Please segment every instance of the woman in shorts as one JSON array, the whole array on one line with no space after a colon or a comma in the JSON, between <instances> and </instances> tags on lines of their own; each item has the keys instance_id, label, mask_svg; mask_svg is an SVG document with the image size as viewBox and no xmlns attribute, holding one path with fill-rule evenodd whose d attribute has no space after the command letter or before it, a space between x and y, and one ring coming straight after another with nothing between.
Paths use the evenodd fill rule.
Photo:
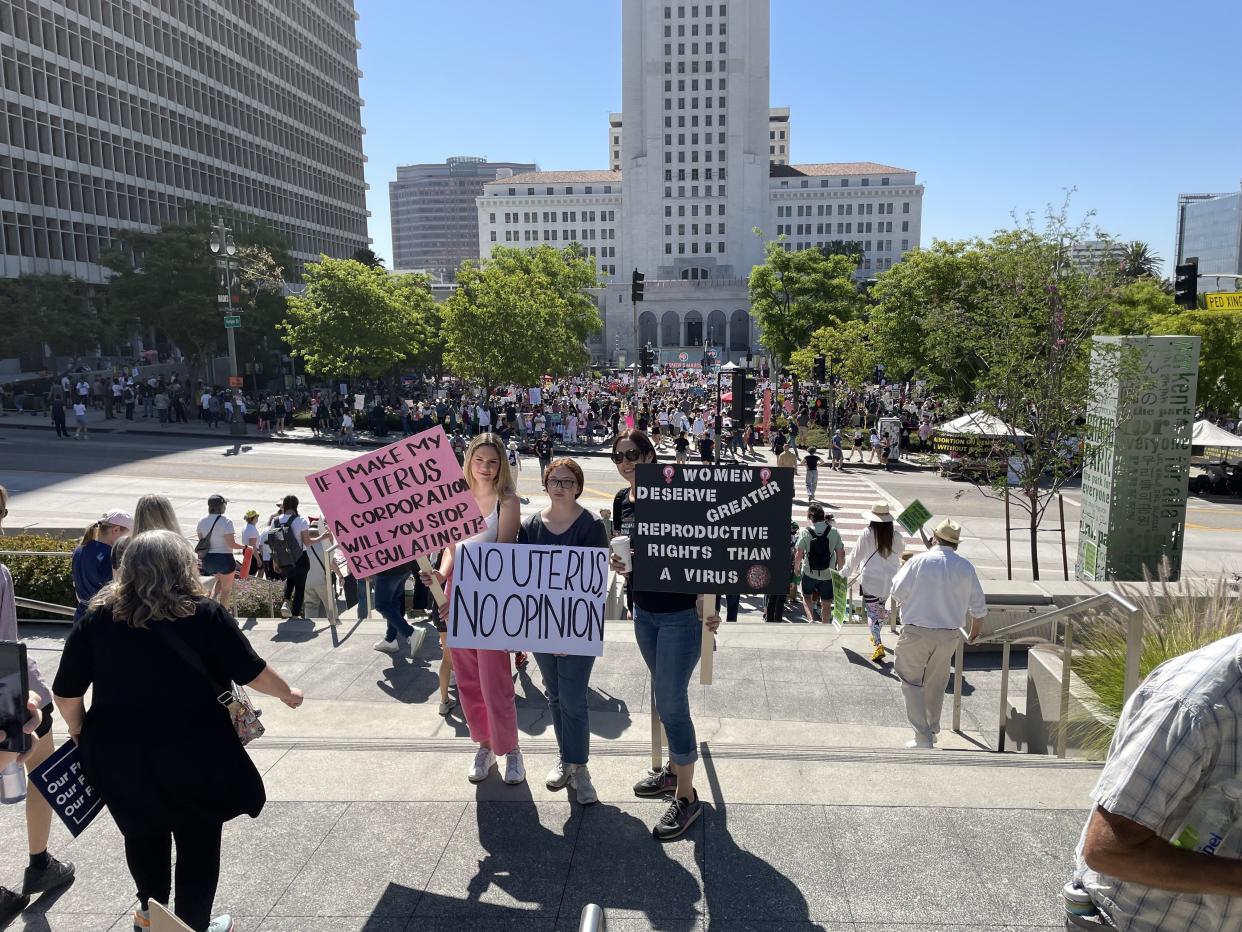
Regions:
<instances>
[{"instance_id":1,"label":"woman in shorts","mask_svg":"<svg viewBox=\"0 0 1242 932\"><path fill-rule=\"evenodd\" d=\"M233 554L238 549L233 522L224 514L228 501L222 495L214 494L208 500L208 514L197 523L197 536L200 541L209 540L206 552L201 552L201 565L203 574L212 577L212 582L208 588L207 595L227 609L231 608L231 598L236 564Z\"/></svg>"}]
</instances>

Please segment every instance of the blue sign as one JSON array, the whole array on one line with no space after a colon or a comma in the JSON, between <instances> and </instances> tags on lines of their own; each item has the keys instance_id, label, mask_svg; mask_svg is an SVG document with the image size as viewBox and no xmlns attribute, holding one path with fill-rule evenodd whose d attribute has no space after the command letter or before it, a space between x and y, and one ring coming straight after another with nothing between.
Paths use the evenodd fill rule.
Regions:
<instances>
[{"instance_id":1,"label":"blue sign","mask_svg":"<svg viewBox=\"0 0 1242 932\"><path fill-rule=\"evenodd\" d=\"M80 751L75 743L67 741L42 764L30 774L30 780L48 801L51 807L61 819L75 838L90 824L103 808L103 800L86 779L82 769Z\"/></svg>"}]
</instances>

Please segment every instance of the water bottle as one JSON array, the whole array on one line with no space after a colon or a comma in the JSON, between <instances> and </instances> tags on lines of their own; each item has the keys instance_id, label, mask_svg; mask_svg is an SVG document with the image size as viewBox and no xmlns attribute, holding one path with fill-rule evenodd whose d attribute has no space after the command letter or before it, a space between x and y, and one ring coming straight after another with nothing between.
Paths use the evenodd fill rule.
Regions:
<instances>
[{"instance_id":1,"label":"water bottle","mask_svg":"<svg viewBox=\"0 0 1242 932\"><path fill-rule=\"evenodd\" d=\"M1193 806L1184 823L1174 836L1171 843L1175 846L1210 856L1222 854L1222 847L1235 830L1242 819L1242 781L1234 779L1225 781L1218 785L1207 789Z\"/></svg>"},{"instance_id":2,"label":"water bottle","mask_svg":"<svg viewBox=\"0 0 1242 932\"><path fill-rule=\"evenodd\" d=\"M25 800L27 793L27 777L24 765L15 762L0 772L0 804L6 805L19 803Z\"/></svg>"}]
</instances>

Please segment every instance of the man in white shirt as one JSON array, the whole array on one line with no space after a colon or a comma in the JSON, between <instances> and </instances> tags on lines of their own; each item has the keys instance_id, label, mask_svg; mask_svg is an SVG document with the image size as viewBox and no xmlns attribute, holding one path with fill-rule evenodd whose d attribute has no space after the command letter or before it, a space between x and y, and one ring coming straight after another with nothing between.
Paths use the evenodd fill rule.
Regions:
<instances>
[{"instance_id":1,"label":"man in white shirt","mask_svg":"<svg viewBox=\"0 0 1242 932\"><path fill-rule=\"evenodd\" d=\"M946 518L933 531L937 546L910 559L898 572L893 581L892 600L901 605L902 632L898 640L894 669L901 681L908 718L915 734L914 739L907 743L908 748L932 748L940 728L940 717L952 659L960 637L959 631L969 613L971 620L969 642L977 639L986 613L986 599L973 564L956 553L962 526Z\"/></svg>"}]
</instances>

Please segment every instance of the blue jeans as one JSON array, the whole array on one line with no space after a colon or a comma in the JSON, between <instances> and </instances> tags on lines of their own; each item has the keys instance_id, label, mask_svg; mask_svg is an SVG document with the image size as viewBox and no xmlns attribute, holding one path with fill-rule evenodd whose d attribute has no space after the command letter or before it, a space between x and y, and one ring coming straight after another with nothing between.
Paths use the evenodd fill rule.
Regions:
<instances>
[{"instance_id":1,"label":"blue jeans","mask_svg":"<svg viewBox=\"0 0 1242 932\"><path fill-rule=\"evenodd\" d=\"M566 764L587 764L589 755L588 681L596 658L591 656L558 656L548 653L535 653L534 656L541 672L561 759Z\"/></svg>"},{"instance_id":2,"label":"blue jeans","mask_svg":"<svg viewBox=\"0 0 1242 932\"><path fill-rule=\"evenodd\" d=\"M404 618L404 599L405 585L411 573L403 568L382 572L371 578L375 608L387 622L385 641L393 642L400 635L407 638L413 633L413 628Z\"/></svg>"},{"instance_id":3,"label":"blue jeans","mask_svg":"<svg viewBox=\"0 0 1242 932\"><path fill-rule=\"evenodd\" d=\"M634 624L636 639L641 654L652 675L657 709L667 735L671 762L678 765L694 763L698 758L696 734L689 710L688 687L695 667L699 661L702 643L702 624L695 609L659 614L652 613L636 606L634 612Z\"/></svg>"}]
</instances>

